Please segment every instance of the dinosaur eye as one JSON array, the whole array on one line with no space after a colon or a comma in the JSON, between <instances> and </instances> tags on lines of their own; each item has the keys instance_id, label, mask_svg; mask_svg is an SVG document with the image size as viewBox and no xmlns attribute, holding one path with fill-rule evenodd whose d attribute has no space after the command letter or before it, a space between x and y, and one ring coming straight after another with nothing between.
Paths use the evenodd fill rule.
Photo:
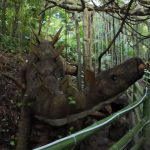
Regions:
<instances>
[{"instance_id":1,"label":"dinosaur eye","mask_svg":"<svg viewBox=\"0 0 150 150\"><path fill-rule=\"evenodd\" d=\"M116 75L112 75L111 78L114 82L115 81L118 79Z\"/></svg>"}]
</instances>

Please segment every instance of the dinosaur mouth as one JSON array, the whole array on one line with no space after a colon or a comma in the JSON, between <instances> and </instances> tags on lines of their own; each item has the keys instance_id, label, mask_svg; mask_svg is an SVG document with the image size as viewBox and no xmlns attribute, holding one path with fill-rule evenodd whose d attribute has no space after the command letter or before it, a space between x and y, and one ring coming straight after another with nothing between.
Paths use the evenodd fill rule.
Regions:
<instances>
[{"instance_id":1,"label":"dinosaur mouth","mask_svg":"<svg viewBox=\"0 0 150 150\"><path fill-rule=\"evenodd\" d=\"M139 71L144 71L145 68L146 70L146 65L142 63L142 64L139 65L138 68Z\"/></svg>"},{"instance_id":2,"label":"dinosaur mouth","mask_svg":"<svg viewBox=\"0 0 150 150\"><path fill-rule=\"evenodd\" d=\"M143 76L144 72L145 68L146 70L146 66L143 62L139 62L138 65L137 69L138 67L138 72L139 76Z\"/></svg>"}]
</instances>

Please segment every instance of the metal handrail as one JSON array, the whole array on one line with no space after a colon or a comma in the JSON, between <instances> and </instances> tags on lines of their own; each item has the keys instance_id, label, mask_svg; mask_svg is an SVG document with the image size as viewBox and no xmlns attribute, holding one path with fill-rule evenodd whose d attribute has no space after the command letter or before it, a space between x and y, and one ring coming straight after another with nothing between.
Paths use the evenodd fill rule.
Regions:
<instances>
[{"instance_id":1,"label":"metal handrail","mask_svg":"<svg viewBox=\"0 0 150 150\"><path fill-rule=\"evenodd\" d=\"M38 148L33 149L35 150L63 150L61 149L69 147L75 145L76 145L77 142L79 142L88 137L107 125L111 123L125 114L130 111L139 106L145 99L147 95L147 92L148 88L146 88L144 96L141 99L130 104L128 106L117 112L112 115L109 116L102 120L101 120L94 124L80 131L63 138L55 141L46 145L42 146Z\"/></svg>"}]
</instances>

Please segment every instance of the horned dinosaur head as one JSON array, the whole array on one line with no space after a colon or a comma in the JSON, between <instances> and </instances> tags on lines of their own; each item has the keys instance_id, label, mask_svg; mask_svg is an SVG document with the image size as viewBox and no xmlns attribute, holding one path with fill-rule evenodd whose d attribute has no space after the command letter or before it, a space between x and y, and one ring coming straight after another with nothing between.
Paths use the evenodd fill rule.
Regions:
<instances>
[{"instance_id":1,"label":"horned dinosaur head","mask_svg":"<svg viewBox=\"0 0 150 150\"><path fill-rule=\"evenodd\" d=\"M104 100L110 97L112 97L121 92L125 90L131 85L142 77L144 73L145 64L144 63L140 58L136 57L134 57L115 67L102 72L95 78L95 83L91 90L92 90L91 95L92 99L100 99Z\"/></svg>"},{"instance_id":2,"label":"horned dinosaur head","mask_svg":"<svg viewBox=\"0 0 150 150\"><path fill-rule=\"evenodd\" d=\"M56 44L60 37L60 34L62 30L62 27L61 27L56 34L52 37L51 36L52 40L51 41L47 40L40 40L40 39L34 31L32 28L32 30L35 37L36 43L35 45L34 43L34 47L33 50L32 50L35 55L41 59L44 59L48 57L54 58L54 59L58 57L60 53L60 52L63 48L64 47L57 49L56 47L55 49L55 44Z\"/></svg>"}]
</instances>

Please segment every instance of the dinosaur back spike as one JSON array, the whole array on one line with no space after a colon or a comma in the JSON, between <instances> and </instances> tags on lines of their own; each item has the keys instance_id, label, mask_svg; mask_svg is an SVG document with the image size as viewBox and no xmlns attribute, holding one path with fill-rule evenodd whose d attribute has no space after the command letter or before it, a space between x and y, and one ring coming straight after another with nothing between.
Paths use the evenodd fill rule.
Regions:
<instances>
[{"instance_id":1,"label":"dinosaur back spike","mask_svg":"<svg viewBox=\"0 0 150 150\"><path fill-rule=\"evenodd\" d=\"M31 29L35 37L37 43L40 44L40 39L39 38L31 26Z\"/></svg>"},{"instance_id":2,"label":"dinosaur back spike","mask_svg":"<svg viewBox=\"0 0 150 150\"><path fill-rule=\"evenodd\" d=\"M52 44L55 45L58 40L59 40L61 31L62 31L63 26L62 26L55 35L52 40Z\"/></svg>"}]
</instances>

